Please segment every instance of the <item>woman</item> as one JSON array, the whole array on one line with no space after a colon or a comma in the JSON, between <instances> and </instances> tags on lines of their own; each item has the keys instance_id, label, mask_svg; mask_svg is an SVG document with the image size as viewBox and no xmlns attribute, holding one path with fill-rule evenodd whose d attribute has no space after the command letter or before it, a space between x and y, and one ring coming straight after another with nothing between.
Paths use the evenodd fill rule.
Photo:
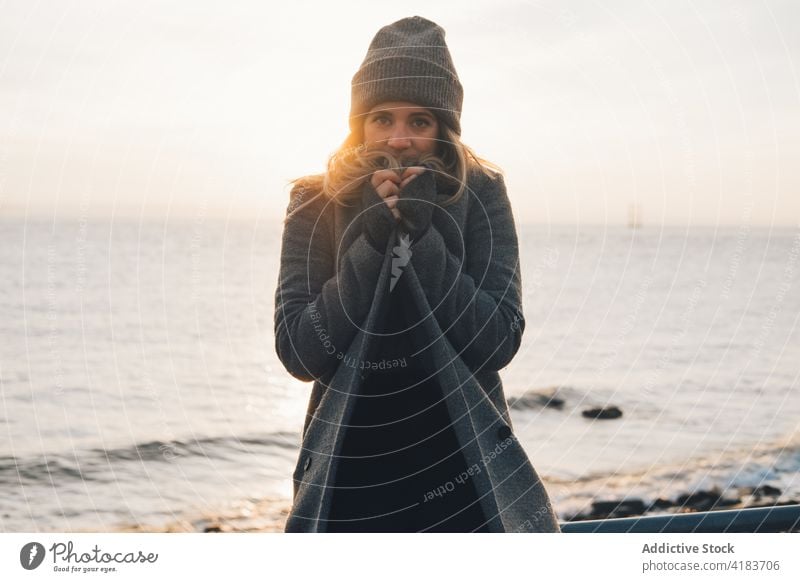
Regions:
<instances>
[{"instance_id":1,"label":"woman","mask_svg":"<svg viewBox=\"0 0 800 582\"><path fill-rule=\"evenodd\" d=\"M560 531L548 495L513 432L498 371L509 363L519 348L524 327L515 225L501 173L460 142L460 115L463 93L440 27L425 18L412 16L386 26L378 32L353 80L349 137L329 161L327 172L295 181L285 223L275 316L276 351L289 373L314 384L303 430L302 448L294 474L294 501L285 531Z\"/></svg>"}]
</instances>

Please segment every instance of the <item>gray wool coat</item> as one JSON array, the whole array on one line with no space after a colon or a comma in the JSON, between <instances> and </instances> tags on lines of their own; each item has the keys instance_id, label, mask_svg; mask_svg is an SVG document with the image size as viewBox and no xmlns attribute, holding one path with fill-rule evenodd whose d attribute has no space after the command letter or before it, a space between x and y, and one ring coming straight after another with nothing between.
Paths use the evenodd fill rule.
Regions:
<instances>
[{"instance_id":1,"label":"gray wool coat","mask_svg":"<svg viewBox=\"0 0 800 582\"><path fill-rule=\"evenodd\" d=\"M423 317L415 329L415 343L441 387L450 419L491 532L558 532L559 525L546 490L515 435L498 371L509 364L519 348L525 324L522 311L517 231L502 175L487 176L472 170L460 201L444 208L439 204L449 196L436 191L436 180L416 178L402 192L436 204L429 229L402 252L397 232L392 233L384 253L371 246L362 231L362 221L369 219L360 200L344 208L305 186L295 185L286 214L309 200L314 200L290 218L284 226L279 276L275 299L275 334L277 354L289 373L302 381L314 382L302 433L301 449L293 475L294 489L293 505L285 527L286 532L325 532L337 469L337 459L360 386L372 361L379 326L392 277L406 277L413 304ZM439 493L444 494L453 484L443 483Z\"/></svg>"}]
</instances>

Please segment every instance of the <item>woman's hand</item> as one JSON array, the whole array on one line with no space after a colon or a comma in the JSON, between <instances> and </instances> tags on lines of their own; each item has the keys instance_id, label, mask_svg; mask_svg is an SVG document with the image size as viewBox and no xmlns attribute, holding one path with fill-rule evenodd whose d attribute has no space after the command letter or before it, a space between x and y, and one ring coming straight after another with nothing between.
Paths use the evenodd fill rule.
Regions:
<instances>
[{"instance_id":1,"label":"woman's hand","mask_svg":"<svg viewBox=\"0 0 800 582\"><path fill-rule=\"evenodd\" d=\"M363 194L364 211L372 209L364 219L367 238L373 247L382 252L386 247L391 228L400 221L404 228L415 240L427 230L433 210L431 193L435 190L431 171L426 173L427 168L420 166L412 166L405 169L402 175L391 169L377 170L365 186ZM425 175L420 188L405 188L421 175ZM376 210L373 206L380 206Z\"/></svg>"},{"instance_id":2,"label":"woman's hand","mask_svg":"<svg viewBox=\"0 0 800 582\"><path fill-rule=\"evenodd\" d=\"M399 212L395 207L398 197L400 178L395 171L388 170L380 170L375 172L369 181L364 182L362 191L363 219L363 230L367 240L373 248L382 253L386 250L389 238L400 217Z\"/></svg>"},{"instance_id":3,"label":"woman's hand","mask_svg":"<svg viewBox=\"0 0 800 582\"><path fill-rule=\"evenodd\" d=\"M435 202L436 185L434 172L425 167L414 166L407 168L402 177L402 192L396 206L400 213L402 228L410 235L413 240L418 240L427 230L431 223Z\"/></svg>"},{"instance_id":4,"label":"woman's hand","mask_svg":"<svg viewBox=\"0 0 800 582\"><path fill-rule=\"evenodd\" d=\"M396 220L400 220L400 215L396 207L402 182L401 178L395 171L388 169L376 171L371 178L371 183L375 190L381 197L389 208Z\"/></svg>"},{"instance_id":5,"label":"woman's hand","mask_svg":"<svg viewBox=\"0 0 800 582\"><path fill-rule=\"evenodd\" d=\"M413 166L405 169L401 176L396 171L388 169L378 171L373 174L371 180L372 185L385 202L392 212L395 219L400 220L402 217L397 207L401 190L417 176L425 171L425 167L417 166Z\"/></svg>"}]
</instances>

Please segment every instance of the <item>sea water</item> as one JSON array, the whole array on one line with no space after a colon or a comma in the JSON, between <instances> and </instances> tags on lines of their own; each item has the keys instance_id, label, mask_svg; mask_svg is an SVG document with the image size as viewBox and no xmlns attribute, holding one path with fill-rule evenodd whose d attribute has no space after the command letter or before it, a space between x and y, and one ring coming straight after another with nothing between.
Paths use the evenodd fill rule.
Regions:
<instances>
[{"instance_id":1,"label":"sea water","mask_svg":"<svg viewBox=\"0 0 800 582\"><path fill-rule=\"evenodd\" d=\"M292 378L276 357L273 318L280 250L280 221L257 220L232 222L203 215L189 220L0 220L0 531L114 529L127 524L159 524L264 498L288 501L310 384ZM561 407L513 406L514 429L563 518L599 498L673 496L700 488L772 485L798 498L800 459L800 330L800 232L796 228L563 226L518 225L525 325L522 344L513 362L501 372L509 403L521 402L533 392L554 394L564 402ZM592 420L581 415L585 409L616 405L624 414L614 420Z\"/></svg>"}]
</instances>

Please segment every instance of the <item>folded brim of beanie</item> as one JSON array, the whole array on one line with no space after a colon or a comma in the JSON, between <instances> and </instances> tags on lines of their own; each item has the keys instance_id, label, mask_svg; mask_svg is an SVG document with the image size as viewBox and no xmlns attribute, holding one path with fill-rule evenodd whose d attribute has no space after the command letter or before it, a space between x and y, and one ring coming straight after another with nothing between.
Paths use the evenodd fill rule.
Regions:
<instances>
[{"instance_id":1,"label":"folded brim of beanie","mask_svg":"<svg viewBox=\"0 0 800 582\"><path fill-rule=\"evenodd\" d=\"M351 113L350 121L351 127L376 105L389 101L408 101L433 110L453 129L460 133L460 125L458 119L460 111L440 106L444 103L460 103L463 94L459 80L452 72L433 61L424 58L392 54L370 60L363 65L352 79L352 88L353 102L359 104Z\"/></svg>"}]
</instances>

